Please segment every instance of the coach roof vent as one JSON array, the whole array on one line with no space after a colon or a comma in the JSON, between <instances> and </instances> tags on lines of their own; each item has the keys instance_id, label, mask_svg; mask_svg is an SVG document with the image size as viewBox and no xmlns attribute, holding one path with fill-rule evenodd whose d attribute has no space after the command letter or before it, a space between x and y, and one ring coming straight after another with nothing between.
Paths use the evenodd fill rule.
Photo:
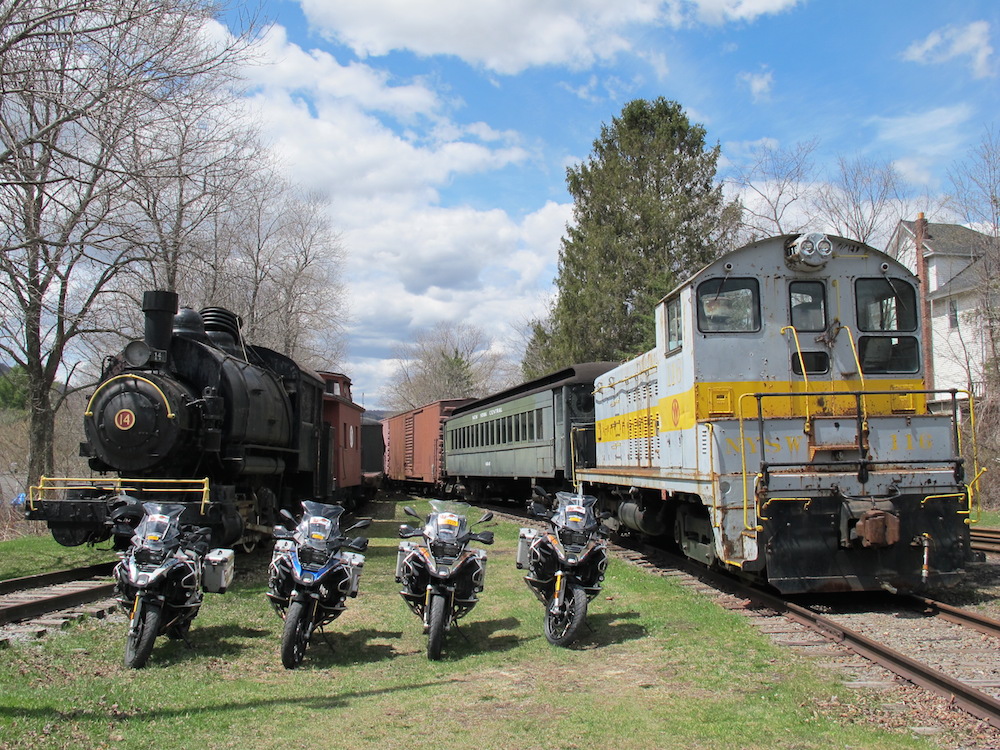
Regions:
<instances>
[{"instance_id":1,"label":"coach roof vent","mask_svg":"<svg viewBox=\"0 0 1000 750\"><path fill-rule=\"evenodd\" d=\"M817 270L823 267L832 255L833 251L833 243L825 234L813 232L800 235L790 242L786 247L786 262L790 267L805 270Z\"/></svg>"}]
</instances>

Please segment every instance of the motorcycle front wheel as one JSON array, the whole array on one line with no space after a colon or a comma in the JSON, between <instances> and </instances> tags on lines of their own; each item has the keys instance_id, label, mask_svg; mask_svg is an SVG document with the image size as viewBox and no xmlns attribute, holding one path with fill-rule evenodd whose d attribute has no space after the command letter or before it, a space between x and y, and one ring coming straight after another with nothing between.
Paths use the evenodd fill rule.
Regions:
<instances>
[{"instance_id":1,"label":"motorcycle front wheel","mask_svg":"<svg viewBox=\"0 0 1000 750\"><path fill-rule=\"evenodd\" d=\"M553 611L554 599L550 599L546 605L546 613L544 627L546 637L549 643L558 646L567 646L575 640L578 630L586 618L588 601L586 592L578 586L572 586L567 590L564 600L562 611L558 612Z\"/></svg>"},{"instance_id":2,"label":"motorcycle front wheel","mask_svg":"<svg viewBox=\"0 0 1000 750\"><path fill-rule=\"evenodd\" d=\"M162 614L162 609L159 604L147 603L140 603L138 610L133 616L126 642L124 662L126 667L139 669L145 666L152 651L154 642L159 632Z\"/></svg>"},{"instance_id":3,"label":"motorcycle front wheel","mask_svg":"<svg viewBox=\"0 0 1000 750\"><path fill-rule=\"evenodd\" d=\"M440 658L443 644L446 616L446 598L439 594L432 594L429 605L427 655L429 659L436 660Z\"/></svg>"},{"instance_id":4,"label":"motorcycle front wheel","mask_svg":"<svg viewBox=\"0 0 1000 750\"><path fill-rule=\"evenodd\" d=\"M300 601L295 601L290 604L287 610L283 632L281 651L282 664L287 669L294 669L301 664L308 642L308 618L306 614L306 604Z\"/></svg>"}]
</instances>

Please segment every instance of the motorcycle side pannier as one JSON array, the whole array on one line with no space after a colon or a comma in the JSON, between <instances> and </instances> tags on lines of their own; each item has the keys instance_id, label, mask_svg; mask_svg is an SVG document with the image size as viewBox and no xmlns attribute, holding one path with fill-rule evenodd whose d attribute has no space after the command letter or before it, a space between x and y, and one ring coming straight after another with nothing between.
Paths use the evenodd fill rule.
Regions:
<instances>
[{"instance_id":1,"label":"motorcycle side pannier","mask_svg":"<svg viewBox=\"0 0 1000 750\"><path fill-rule=\"evenodd\" d=\"M530 547L538 538L542 532L536 529L530 528L521 528L519 532L518 546L516 556L516 569L523 569L528 567L529 561Z\"/></svg>"},{"instance_id":2,"label":"motorcycle side pannier","mask_svg":"<svg viewBox=\"0 0 1000 750\"><path fill-rule=\"evenodd\" d=\"M203 589L209 593L225 593L232 582L234 575L234 551L230 549L217 548L212 550L205 556L202 583Z\"/></svg>"},{"instance_id":3,"label":"motorcycle side pannier","mask_svg":"<svg viewBox=\"0 0 1000 750\"><path fill-rule=\"evenodd\" d=\"M403 565L405 560L412 552L416 550L417 546L414 542L406 541L401 541L397 553L397 557L395 575L396 582L402 582Z\"/></svg>"},{"instance_id":4,"label":"motorcycle side pannier","mask_svg":"<svg viewBox=\"0 0 1000 750\"><path fill-rule=\"evenodd\" d=\"M365 556L361 554L352 552L342 552L341 555L343 560L349 571L351 579L351 588L349 594L352 598L358 595L360 575L365 561Z\"/></svg>"}]
</instances>

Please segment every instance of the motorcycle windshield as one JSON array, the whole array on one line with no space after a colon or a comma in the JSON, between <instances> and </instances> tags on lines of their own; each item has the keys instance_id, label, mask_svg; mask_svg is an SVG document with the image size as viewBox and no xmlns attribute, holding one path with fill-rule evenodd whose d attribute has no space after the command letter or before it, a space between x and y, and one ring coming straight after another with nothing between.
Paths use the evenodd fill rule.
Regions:
<instances>
[{"instance_id":1,"label":"motorcycle windshield","mask_svg":"<svg viewBox=\"0 0 1000 750\"><path fill-rule=\"evenodd\" d=\"M576 494L567 492L556 492L557 507L552 520L557 527L574 531L585 532L596 526L597 520L595 513L597 498L593 496Z\"/></svg>"},{"instance_id":2,"label":"motorcycle windshield","mask_svg":"<svg viewBox=\"0 0 1000 750\"><path fill-rule=\"evenodd\" d=\"M340 537L340 519L344 512L343 506L325 504L313 501L303 501L303 516L297 528L297 534L301 545L319 548L325 548L330 541Z\"/></svg>"},{"instance_id":3,"label":"motorcycle windshield","mask_svg":"<svg viewBox=\"0 0 1000 750\"><path fill-rule=\"evenodd\" d=\"M431 504L432 512L428 519L425 532L429 539L449 543L455 543L468 533L467 516L472 507L467 503L454 501L432 500Z\"/></svg>"},{"instance_id":4,"label":"motorcycle windshield","mask_svg":"<svg viewBox=\"0 0 1000 750\"><path fill-rule=\"evenodd\" d=\"M145 514L136 528L135 534L132 539L132 544L136 547L145 548L157 552L171 549L179 545L180 531L180 518L186 507L178 504L144 503L143 506Z\"/></svg>"}]
</instances>

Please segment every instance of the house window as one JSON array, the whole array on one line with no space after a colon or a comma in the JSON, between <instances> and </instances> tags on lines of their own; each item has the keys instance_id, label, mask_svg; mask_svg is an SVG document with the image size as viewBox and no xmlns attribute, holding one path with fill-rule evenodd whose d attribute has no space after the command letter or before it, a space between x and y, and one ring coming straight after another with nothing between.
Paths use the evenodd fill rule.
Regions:
<instances>
[{"instance_id":1,"label":"house window","mask_svg":"<svg viewBox=\"0 0 1000 750\"><path fill-rule=\"evenodd\" d=\"M949 328L954 329L958 329L959 327L958 305L956 300L950 299L948 302L948 308Z\"/></svg>"}]
</instances>

